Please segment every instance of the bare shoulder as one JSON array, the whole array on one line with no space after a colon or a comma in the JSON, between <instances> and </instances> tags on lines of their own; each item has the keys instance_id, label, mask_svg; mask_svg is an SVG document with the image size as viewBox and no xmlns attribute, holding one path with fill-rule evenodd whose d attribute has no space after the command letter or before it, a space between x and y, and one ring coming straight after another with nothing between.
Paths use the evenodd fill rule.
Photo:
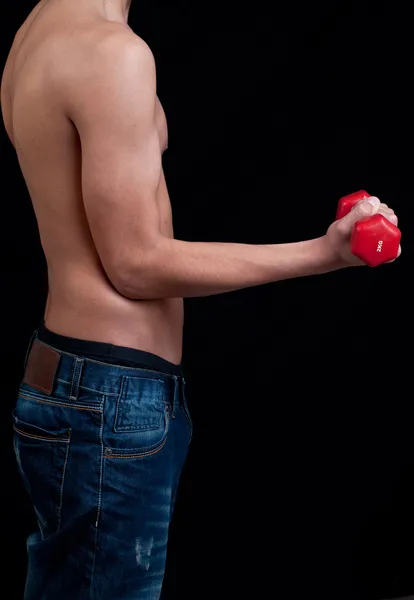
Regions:
<instances>
[{"instance_id":1,"label":"bare shoulder","mask_svg":"<svg viewBox=\"0 0 414 600\"><path fill-rule=\"evenodd\" d=\"M69 72L65 72L63 86L67 92L65 96L66 100L77 101L84 106L92 102L96 104L108 102L109 98L117 94L121 96L136 94L139 86L144 87L156 94L156 70L154 56L147 43L135 34L127 27L113 23L103 23L86 31L82 37L82 41L71 54Z\"/></svg>"},{"instance_id":2,"label":"bare shoulder","mask_svg":"<svg viewBox=\"0 0 414 600\"><path fill-rule=\"evenodd\" d=\"M154 56L147 43L136 35L128 28L109 23L89 32L85 41L77 52L77 58L75 68L64 84L68 93L64 95L64 103L66 107L66 113L70 120L80 127L90 127L93 122L107 118L115 118L118 125L124 120L143 117L150 118L156 103L156 72Z\"/></svg>"},{"instance_id":3,"label":"bare shoulder","mask_svg":"<svg viewBox=\"0 0 414 600\"><path fill-rule=\"evenodd\" d=\"M150 73L155 71L155 62L153 54L147 43L127 27L114 23L104 23L90 31L84 50L88 52L87 60L82 61L82 72L90 76L102 79L111 74L117 73L121 74L126 71L136 69Z\"/></svg>"}]
</instances>

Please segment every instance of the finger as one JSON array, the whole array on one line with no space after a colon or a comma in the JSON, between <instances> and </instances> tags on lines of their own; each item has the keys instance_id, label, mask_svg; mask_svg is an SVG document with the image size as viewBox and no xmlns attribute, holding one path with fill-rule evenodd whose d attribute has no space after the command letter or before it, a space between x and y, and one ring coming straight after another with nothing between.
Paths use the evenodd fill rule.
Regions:
<instances>
[{"instance_id":1,"label":"finger","mask_svg":"<svg viewBox=\"0 0 414 600\"><path fill-rule=\"evenodd\" d=\"M379 209L380 203L379 199L375 197L370 197L358 203L352 208L352 210L338 221L337 229L340 234L347 237L350 234L355 223L360 220L373 215L377 213Z\"/></svg>"},{"instance_id":2,"label":"finger","mask_svg":"<svg viewBox=\"0 0 414 600\"><path fill-rule=\"evenodd\" d=\"M394 225L397 226L398 224L398 218L392 210L388 209L386 210L379 210L379 214L381 214Z\"/></svg>"},{"instance_id":3,"label":"finger","mask_svg":"<svg viewBox=\"0 0 414 600\"><path fill-rule=\"evenodd\" d=\"M380 202L379 198L374 196L369 196L371 197L364 198L358 201L352 208L352 210L355 210L362 205L366 207L366 203L368 203L368 208L371 204L374 208L374 210L371 209L373 214L379 210L381 206L382 206L386 207L387 206Z\"/></svg>"},{"instance_id":4,"label":"finger","mask_svg":"<svg viewBox=\"0 0 414 600\"><path fill-rule=\"evenodd\" d=\"M384 203L380 203L380 209L387 209L392 210L388 205Z\"/></svg>"},{"instance_id":5,"label":"finger","mask_svg":"<svg viewBox=\"0 0 414 600\"><path fill-rule=\"evenodd\" d=\"M394 210L386 206L382 205L380 205L379 212L390 214L394 214Z\"/></svg>"}]
</instances>

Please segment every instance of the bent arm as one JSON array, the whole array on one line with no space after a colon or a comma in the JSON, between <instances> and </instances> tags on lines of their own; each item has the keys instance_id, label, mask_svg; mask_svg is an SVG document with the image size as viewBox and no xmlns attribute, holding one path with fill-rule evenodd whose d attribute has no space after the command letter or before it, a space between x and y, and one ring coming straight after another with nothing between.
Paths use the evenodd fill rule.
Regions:
<instances>
[{"instance_id":1,"label":"bent arm","mask_svg":"<svg viewBox=\"0 0 414 600\"><path fill-rule=\"evenodd\" d=\"M292 278L325 273L340 268L337 258L333 254L324 236L316 239L289 244L261 245L209 242L189 242L164 238L147 256L145 263L124 270L124 278L121 293L131 299L154 299L174 297L195 297L208 296Z\"/></svg>"},{"instance_id":2,"label":"bent arm","mask_svg":"<svg viewBox=\"0 0 414 600\"><path fill-rule=\"evenodd\" d=\"M322 273L338 268L325 237L297 243L277 245L257 245L209 242L187 242L165 237L160 230L160 214L157 199L159 185L162 177L161 151L155 118L156 95L156 77L155 62L148 46L123 33L103 41L78 77L82 78L78 84L68 112L79 133L82 151L82 188L85 211L93 238L103 266L114 287L123 295L132 299L208 296L300 276Z\"/></svg>"}]
</instances>

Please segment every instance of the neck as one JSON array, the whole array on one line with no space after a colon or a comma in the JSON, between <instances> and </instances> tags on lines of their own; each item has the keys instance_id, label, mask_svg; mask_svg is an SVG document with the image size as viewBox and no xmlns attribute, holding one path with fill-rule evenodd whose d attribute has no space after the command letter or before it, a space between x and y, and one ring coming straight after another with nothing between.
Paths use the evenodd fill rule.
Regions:
<instances>
[{"instance_id":1,"label":"neck","mask_svg":"<svg viewBox=\"0 0 414 600\"><path fill-rule=\"evenodd\" d=\"M49 2L64 3L70 6L72 11L78 12L79 9L96 12L97 11L110 21L115 21L127 24L131 2L133 0L40 0L40 4L46 4Z\"/></svg>"},{"instance_id":2,"label":"neck","mask_svg":"<svg viewBox=\"0 0 414 600\"><path fill-rule=\"evenodd\" d=\"M131 0L90 0L99 6L102 6L108 19L115 20L121 20L127 24L131 2Z\"/></svg>"}]
</instances>

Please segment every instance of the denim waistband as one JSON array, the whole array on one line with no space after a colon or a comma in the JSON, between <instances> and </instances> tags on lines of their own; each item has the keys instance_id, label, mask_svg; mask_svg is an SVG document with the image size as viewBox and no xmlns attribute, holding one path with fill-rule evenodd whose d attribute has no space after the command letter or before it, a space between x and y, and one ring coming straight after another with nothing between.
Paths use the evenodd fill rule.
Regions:
<instances>
[{"instance_id":1,"label":"denim waistband","mask_svg":"<svg viewBox=\"0 0 414 600\"><path fill-rule=\"evenodd\" d=\"M182 364L177 365L155 354L145 351L127 347L101 342L70 337L53 332L46 327L43 319L40 325L34 333L32 337L36 336L41 341L57 350L85 358L121 366L146 369L177 376L183 376Z\"/></svg>"},{"instance_id":2,"label":"denim waistband","mask_svg":"<svg viewBox=\"0 0 414 600\"><path fill-rule=\"evenodd\" d=\"M118 395L123 380L137 377L161 380L165 385L167 390L171 389L174 397L177 389L186 384L183 375L175 375L142 367L130 367L102 362L82 356L69 353L45 343L38 338L38 342L53 349L59 353L56 368L53 374L54 388L62 383L71 385L68 394L76 400L80 388L88 389L109 395ZM30 341L25 360L24 368L25 370L31 349L37 337L37 330L35 330Z\"/></svg>"}]
</instances>

